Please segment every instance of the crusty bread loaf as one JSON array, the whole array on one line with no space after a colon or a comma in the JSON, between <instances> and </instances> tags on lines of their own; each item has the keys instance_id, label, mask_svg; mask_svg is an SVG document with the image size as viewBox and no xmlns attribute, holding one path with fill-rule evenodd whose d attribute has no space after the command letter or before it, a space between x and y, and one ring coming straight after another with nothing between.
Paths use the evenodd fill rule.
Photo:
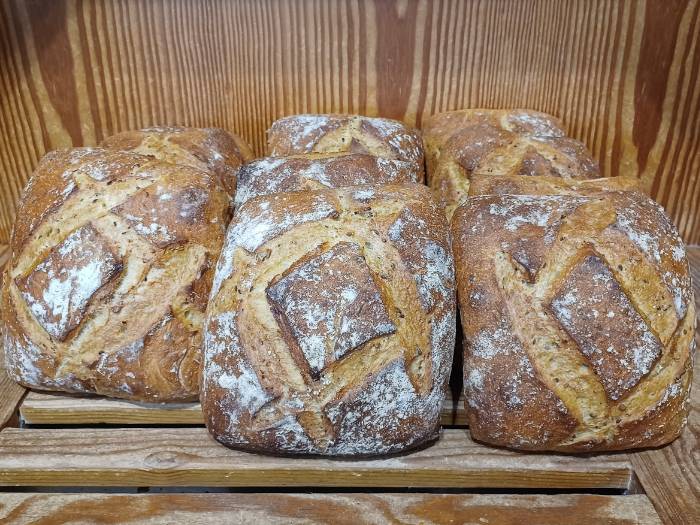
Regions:
<instances>
[{"instance_id":1,"label":"crusty bread loaf","mask_svg":"<svg viewBox=\"0 0 700 525\"><path fill-rule=\"evenodd\" d=\"M367 456L393 453L419 446L438 437L439 415L451 364L455 331L454 277L446 220L424 185L408 184L357 187L309 192L277 193L249 200L237 212L229 228L217 269L207 314L202 404L207 426L217 440L232 447L269 453L345 456Z\"/></svg>"},{"instance_id":2,"label":"crusty bread loaf","mask_svg":"<svg viewBox=\"0 0 700 525\"><path fill-rule=\"evenodd\" d=\"M424 154L422 140L419 132L396 120L361 116L333 115L314 115L305 114L285 117L274 122L268 132L268 155L273 156L285 156L312 153L363 153L386 159L401 160L412 163L421 174L422 181L424 170Z\"/></svg>"},{"instance_id":3,"label":"crusty bread loaf","mask_svg":"<svg viewBox=\"0 0 700 525\"><path fill-rule=\"evenodd\" d=\"M2 312L5 326L4 343L8 374L26 386L39 389L94 393L135 400L160 402L197 399L201 368L201 329L215 263L222 244L229 213L230 198L209 173L129 153L85 148L48 153L42 160L26 188L19 207L12 239L12 256L7 268L2 291Z\"/></svg>"},{"instance_id":4,"label":"crusty bread loaf","mask_svg":"<svg viewBox=\"0 0 700 525\"><path fill-rule=\"evenodd\" d=\"M561 122L551 115L527 109L464 109L439 113L428 117L423 124L423 135L427 168L429 177L435 170L440 159L441 151L449 139L456 133L471 126L477 125L490 127L522 136L562 137L566 135Z\"/></svg>"},{"instance_id":5,"label":"crusty bread loaf","mask_svg":"<svg viewBox=\"0 0 700 525\"><path fill-rule=\"evenodd\" d=\"M251 148L241 137L218 128L154 127L140 130L122 132L106 139L99 147L107 149L125 151L154 157L155 159L188 166L213 173L232 197L236 192L236 175L240 166L254 157Z\"/></svg>"},{"instance_id":6,"label":"crusty bread loaf","mask_svg":"<svg viewBox=\"0 0 700 525\"><path fill-rule=\"evenodd\" d=\"M452 137L443 150L441 160L430 179L430 184L440 204L444 208L449 219L457 206L468 196L471 177L476 174L522 176L546 176L573 179L587 179L600 177L597 165L583 145L576 140L564 137L525 137L489 128L474 126Z\"/></svg>"},{"instance_id":7,"label":"crusty bread loaf","mask_svg":"<svg viewBox=\"0 0 700 525\"><path fill-rule=\"evenodd\" d=\"M470 430L475 439L492 444L522 449L576 452L612 450L657 446L668 443L680 434L688 412L688 395L691 382L695 308L687 261L682 240L661 207L639 192L613 192L590 196L473 196L455 213L452 228L462 324L465 342L465 389Z\"/></svg>"},{"instance_id":8,"label":"crusty bread loaf","mask_svg":"<svg viewBox=\"0 0 700 525\"><path fill-rule=\"evenodd\" d=\"M568 179L546 176L525 177L519 176L497 176L481 174L476 174L471 177L469 187L469 196L486 195L503 195L507 194L516 195L591 195L597 193L609 191L642 191L639 179L632 176L623 176L593 179Z\"/></svg>"},{"instance_id":9,"label":"crusty bread loaf","mask_svg":"<svg viewBox=\"0 0 700 525\"><path fill-rule=\"evenodd\" d=\"M238 185L235 200L236 208L252 197L281 192L335 188L359 185L423 182L423 172L418 170L415 164L405 161L385 159L364 154L340 154L336 153L312 154L284 157L267 157L247 163L239 170Z\"/></svg>"}]
</instances>

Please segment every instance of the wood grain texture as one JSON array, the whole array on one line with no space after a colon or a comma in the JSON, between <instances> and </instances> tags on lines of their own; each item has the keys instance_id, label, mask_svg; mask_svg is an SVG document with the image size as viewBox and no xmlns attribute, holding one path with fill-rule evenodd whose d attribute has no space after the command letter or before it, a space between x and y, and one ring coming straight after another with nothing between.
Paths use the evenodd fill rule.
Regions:
<instances>
[{"instance_id":1,"label":"wood grain texture","mask_svg":"<svg viewBox=\"0 0 700 525\"><path fill-rule=\"evenodd\" d=\"M158 425L204 425L200 403L176 404L149 404L129 402L123 400L92 397L88 398L57 393L45 393L29 391L20 407L20 416L26 425L79 425L114 424L137 425L141 424ZM441 414L442 424L446 426L466 426L466 414L463 399L454 404L451 398L445 400Z\"/></svg>"},{"instance_id":2,"label":"wood grain texture","mask_svg":"<svg viewBox=\"0 0 700 525\"><path fill-rule=\"evenodd\" d=\"M631 479L631 466L624 454L603 455L588 457L526 454L485 447L471 441L465 429L445 430L440 441L428 448L403 456L378 460L348 461L313 458L280 458L251 454L227 449L211 439L204 428L62 429L8 429L0 431L0 486L217 486L240 487L284 486L345 487L468 487L627 488Z\"/></svg>"},{"instance_id":3,"label":"wood grain texture","mask_svg":"<svg viewBox=\"0 0 700 525\"><path fill-rule=\"evenodd\" d=\"M667 447L630 454L629 458L642 485L665 523L682 524L700 524L700 365L696 359L693 382L691 389L691 408L688 420L688 424L680 438ZM688 252L694 284L696 304L700 305L700 248L689 248ZM700 346L700 333L696 333L696 343Z\"/></svg>"},{"instance_id":4,"label":"wood grain texture","mask_svg":"<svg viewBox=\"0 0 700 525\"><path fill-rule=\"evenodd\" d=\"M0 344L0 429L17 422L16 421L17 409L21 402L26 392L25 388L18 384L7 375L4 366L4 349Z\"/></svg>"},{"instance_id":5,"label":"wood grain texture","mask_svg":"<svg viewBox=\"0 0 700 525\"><path fill-rule=\"evenodd\" d=\"M5 361L4 356L4 347L0 343L0 428L16 423L17 409L25 395L26 390L8 377L4 365ZM0 281L2 278L2 270L10 255L10 251L9 246L0 244ZM0 325L0 334L3 329Z\"/></svg>"},{"instance_id":6,"label":"wood grain texture","mask_svg":"<svg viewBox=\"0 0 700 525\"><path fill-rule=\"evenodd\" d=\"M649 500L644 495L628 496L567 495L550 496L391 494L171 494L147 495L72 494L2 494L0 498L0 520L11 525L24 525L39 523L43 525L60 525L77 522L102 524L185 523L196 525L208 523L255 523L286 524L290 523L352 525L387 523L418 524L453 524L458 523L485 524L536 523L540 525L560 524L563 516L571 523L579 525L625 525L638 524L649 525L661 523Z\"/></svg>"},{"instance_id":7,"label":"wood grain texture","mask_svg":"<svg viewBox=\"0 0 700 525\"><path fill-rule=\"evenodd\" d=\"M7 242L20 189L44 152L58 147L95 144L114 132L156 124L219 126L238 132L262 153L265 130L276 117L298 112L344 112L395 117L419 125L426 114L464 107L528 107L561 116L573 136L584 141L599 160L605 175L638 174L647 190L667 208L689 243L700 241L700 0L526 0L475 1L443 0L244 0L236 2L158 1L0 0L0 242Z\"/></svg>"}]
</instances>

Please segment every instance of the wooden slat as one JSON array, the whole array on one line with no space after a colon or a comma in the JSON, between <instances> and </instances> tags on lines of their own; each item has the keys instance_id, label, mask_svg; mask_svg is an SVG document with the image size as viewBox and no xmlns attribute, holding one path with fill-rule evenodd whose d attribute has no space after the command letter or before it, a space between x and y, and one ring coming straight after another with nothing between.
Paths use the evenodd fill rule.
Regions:
<instances>
[{"instance_id":1,"label":"wooden slat","mask_svg":"<svg viewBox=\"0 0 700 525\"><path fill-rule=\"evenodd\" d=\"M57 425L124 424L129 425L148 424L175 425L203 425L203 420L200 403L194 403L165 405L132 403L127 401L103 398L89 398L57 394L42 393L30 391L20 406L20 415L24 423L30 425L48 424Z\"/></svg>"},{"instance_id":2,"label":"wooden slat","mask_svg":"<svg viewBox=\"0 0 700 525\"><path fill-rule=\"evenodd\" d=\"M135 403L115 399L82 397L59 394L30 391L24 399L20 407L20 416L26 425L81 425L100 424L135 425L144 424L167 425L203 425L203 420L200 403L164 405ZM466 426L466 415L463 398L455 404L450 396L444 403L441 413L442 424L448 426Z\"/></svg>"},{"instance_id":3,"label":"wooden slat","mask_svg":"<svg viewBox=\"0 0 700 525\"><path fill-rule=\"evenodd\" d=\"M688 424L681 437L669 446L660 449L645 451L629 455L637 475L644 489L648 494L665 523L682 524L680 523L696 524L700 523L700 366L696 360L693 384L691 391L691 410L688 420ZM696 303L700 307L700 248L689 248L688 253L694 280ZM700 334L696 333L696 341L700 346Z\"/></svg>"},{"instance_id":4,"label":"wooden slat","mask_svg":"<svg viewBox=\"0 0 700 525\"><path fill-rule=\"evenodd\" d=\"M346 461L312 458L278 458L235 451L222 446L211 439L204 428L81 429L6 429L0 433L0 486L197 486L260 487L264 486L399 487L466 487L627 488L631 478L631 465L624 455L603 455L589 458L558 455L525 454L481 446L471 441L465 429L446 430L435 445L408 455L380 460Z\"/></svg>"},{"instance_id":5,"label":"wooden slat","mask_svg":"<svg viewBox=\"0 0 700 525\"><path fill-rule=\"evenodd\" d=\"M44 525L57 525L69 522L138 524L147 523L187 523L193 525L215 523L255 523L286 524L300 519L307 524L355 525L385 523L455 524L460 523L484 524L527 523L542 525L561 524L564 516L567 522L582 525L629 525L634 524L653 525L661 523L648 499L642 495L628 496L560 495L554 496L391 494L169 494L147 495L81 494L2 494L0 498L0 521L14 525L40 523Z\"/></svg>"},{"instance_id":6,"label":"wooden slat","mask_svg":"<svg viewBox=\"0 0 700 525\"><path fill-rule=\"evenodd\" d=\"M11 423L15 417L17 412L17 408L25 394L26 390L8 377L5 371L4 364L4 349L0 343L0 430Z\"/></svg>"},{"instance_id":7,"label":"wooden slat","mask_svg":"<svg viewBox=\"0 0 700 525\"><path fill-rule=\"evenodd\" d=\"M626 0L580 1L516 0L465 2L459 0L333 1L266 0L239 2L199 2L191 0L160 2L72 1L31 2L7 0L0 2L0 242L7 242L20 189L40 158L47 150L74 145L93 145L114 132L157 124L214 125L238 131L262 153L265 129L277 116L304 111L379 114L419 124L425 114L465 107L529 107L561 116L572 135L584 141L598 158L606 175L629 173L640 176L646 188L667 208L688 241L700 243L700 132L700 1Z\"/></svg>"},{"instance_id":8,"label":"wooden slat","mask_svg":"<svg viewBox=\"0 0 700 525\"><path fill-rule=\"evenodd\" d=\"M9 258L11 254L10 246L5 244L0 244L0 274L5 265L9 259Z\"/></svg>"},{"instance_id":9,"label":"wooden slat","mask_svg":"<svg viewBox=\"0 0 700 525\"><path fill-rule=\"evenodd\" d=\"M17 412L17 408L25 394L26 390L8 377L5 371L4 364L4 348L0 341L0 429L13 422ZM2 281L2 270L8 259L11 253L8 245L0 245L0 284ZM2 330L2 326L0 324L0 334Z\"/></svg>"}]
</instances>

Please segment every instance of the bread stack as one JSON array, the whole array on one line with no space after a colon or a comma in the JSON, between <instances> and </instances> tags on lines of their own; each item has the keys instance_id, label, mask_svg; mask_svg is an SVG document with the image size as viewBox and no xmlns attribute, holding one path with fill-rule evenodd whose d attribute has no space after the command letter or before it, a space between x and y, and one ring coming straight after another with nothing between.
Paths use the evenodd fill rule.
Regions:
<instances>
[{"instance_id":1,"label":"bread stack","mask_svg":"<svg viewBox=\"0 0 700 525\"><path fill-rule=\"evenodd\" d=\"M481 442L518 449L572 452L606 451L662 445L678 436L686 421L691 381L695 309L685 248L664 210L639 191L635 178L599 178L597 165L581 143L567 137L555 117L525 110L466 110L431 116L425 127L427 173L432 192L424 184L424 155L421 136L397 121L357 116L299 115L275 121L268 134L268 157L256 161L241 139L217 129L156 128L109 137L100 147L51 152L41 161L22 198L12 238L12 256L4 275L2 302L7 369L16 380L29 387L161 402L200 399L208 429L219 442L245 450L276 454L364 457L403 452L435 441L455 340L455 279L458 291L464 346L464 387L471 435Z\"/></svg>"},{"instance_id":2,"label":"bread stack","mask_svg":"<svg viewBox=\"0 0 700 525\"><path fill-rule=\"evenodd\" d=\"M278 454L303 454L360 457L399 452L420 446L437 438L445 384L450 372L455 324L454 274L446 220L425 186L412 183L423 179L423 153L419 135L394 120L303 114L275 122L268 135L269 158L244 166L236 200L238 206L219 260L207 316L202 404L207 426L216 439L235 448Z\"/></svg>"},{"instance_id":3,"label":"bread stack","mask_svg":"<svg viewBox=\"0 0 700 525\"><path fill-rule=\"evenodd\" d=\"M436 115L425 125L430 184L452 218L452 239L464 341L464 379L470 432L476 440L511 448L573 452L612 450L657 446L677 438L688 414L688 395L691 382L695 313L688 265L682 241L663 209L637 190L635 181L627 178L597 179L597 168L581 144L563 136L562 126L550 116L524 110L506 111L469 110Z\"/></svg>"},{"instance_id":4,"label":"bread stack","mask_svg":"<svg viewBox=\"0 0 700 525\"><path fill-rule=\"evenodd\" d=\"M12 255L5 272L2 293L5 353L8 373L19 382L31 388L98 394L140 401L161 402L197 400L201 375L202 324L216 264L230 217L230 190L234 189L236 168L252 154L242 140L218 129L158 128L121 134L106 140L102 147L56 151L46 155L31 178L21 200L12 236Z\"/></svg>"},{"instance_id":5,"label":"bread stack","mask_svg":"<svg viewBox=\"0 0 700 525\"><path fill-rule=\"evenodd\" d=\"M408 128L398 121L388 119L338 115L296 115L276 120L268 132L268 157L249 163L241 170L236 201L237 208L250 198L273 193L343 187L367 184L424 183L424 157L421 137L416 130Z\"/></svg>"},{"instance_id":6,"label":"bread stack","mask_svg":"<svg viewBox=\"0 0 700 525\"><path fill-rule=\"evenodd\" d=\"M552 116L527 110L476 110L455 111L434 115L426 120L424 131L426 146L429 183L440 203L444 207L449 219L469 193L471 179L476 176L545 176L563 179L580 180L600 177L598 166L581 142L565 136L561 123Z\"/></svg>"}]
</instances>

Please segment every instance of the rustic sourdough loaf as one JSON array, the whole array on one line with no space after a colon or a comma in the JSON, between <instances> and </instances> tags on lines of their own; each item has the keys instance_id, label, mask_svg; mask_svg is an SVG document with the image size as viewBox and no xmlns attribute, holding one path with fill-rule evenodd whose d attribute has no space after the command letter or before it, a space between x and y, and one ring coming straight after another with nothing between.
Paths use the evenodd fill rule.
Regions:
<instances>
[{"instance_id":1,"label":"rustic sourdough loaf","mask_svg":"<svg viewBox=\"0 0 700 525\"><path fill-rule=\"evenodd\" d=\"M429 177L434 172L440 160L441 151L452 136L466 128L476 125L489 127L522 136L561 137L566 136L562 123L553 116L532 110L522 109L503 110L499 109L465 109L439 113L431 116L426 119L422 127L426 161Z\"/></svg>"},{"instance_id":2,"label":"rustic sourdough loaf","mask_svg":"<svg viewBox=\"0 0 700 525\"><path fill-rule=\"evenodd\" d=\"M362 153L386 159L401 160L412 163L420 174L421 182L424 174L424 155L422 139L418 131L396 120L361 116L304 114L285 117L274 122L268 132L268 155L273 156L285 156L312 153Z\"/></svg>"},{"instance_id":3,"label":"rustic sourdough loaf","mask_svg":"<svg viewBox=\"0 0 700 525\"><path fill-rule=\"evenodd\" d=\"M354 187L332 190L272 194L248 200L237 212L229 228L217 269L207 314L202 404L207 427L217 440L232 447L269 453L350 456L382 455L407 450L436 439L440 425L439 414L451 365L455 330L454 277L446 220L424 185L410 184Z\"/></svg>"},{"instance_id":4,"label":"rustic sourdough loaf","mask_svg":"<svg viewBox=\"0 0 700 525\"><path fill-rule=\"evenodd\" d=\"M414 163L398 160L386 159L364 154L323 153L319 154L311 154L283 157L267 157L250 162L241 167L238 176L238 187L235 199L236 208L253 197L280 192L310 190L345 187L359 185L422 182L423 173Z\"/></svg>"},{"instance_id":5,"label":"rustic sourdough loaf","mask_svg":"<svg viewBox=\"0 0 700 525\"><path fill-rule=\"evenodd\" d=\"M236 190L236 175L240 165L254 158L252 150L241 137L218 128L154 127L140 130L122 132L106 139L100 146L106 149L126 151L154 157L159 160L188 166L213 173L229 194L233 196Z\"/></svg>"},{"instance_id":6,"label":"rustic sourdough loaf","mask_svg":"<svg viewBox=\"0 0 700 525\"><path fill-rule=\"evenodd\" d=\"M429 183L449 219L460 203L467 197L471 178L476 174L491 175L550 176L568 179L586 179L600 177L598 166L582 143L571 138L563 136L563 132L553 117L524 110L505 111L465 110L448 114L449 118L437 115L428 120L425 133L428 150Z\"/></svg>"},{"instance_id":7,"label":"rustic sourdough loaf","mask_svg":"<svg viewBox=\"0 0 700 525\"><path fill-rule=\"evenodd\" d=\"M576 452L613 450L664 445L679 435L688 414L688 394L691 382L695 309L685 249L676 231L661 207L639 192L613 192L590 196L472 196L455 214L452 227L464 344L465 389L470 430L475 439L492 444L522 449Z\"/></svg>"},{"instance_id":8,"label":"rustic sourdough loaf","mask_svg":"<svg viewBox=\"0 0 700 525\"><path fill-rule=\"evenodd\" d=\"M209 173L129 153L83 148L46 154L28 184L19 207L12 239L12 256L6 270L2 292L2 312L5 324L4 343L8 374L30 388L94 393L135 400L158 401L196 400L201 370L201 329L215 263L222 244L229 213L229 197Z\"/></svg>"}]
</instances>

